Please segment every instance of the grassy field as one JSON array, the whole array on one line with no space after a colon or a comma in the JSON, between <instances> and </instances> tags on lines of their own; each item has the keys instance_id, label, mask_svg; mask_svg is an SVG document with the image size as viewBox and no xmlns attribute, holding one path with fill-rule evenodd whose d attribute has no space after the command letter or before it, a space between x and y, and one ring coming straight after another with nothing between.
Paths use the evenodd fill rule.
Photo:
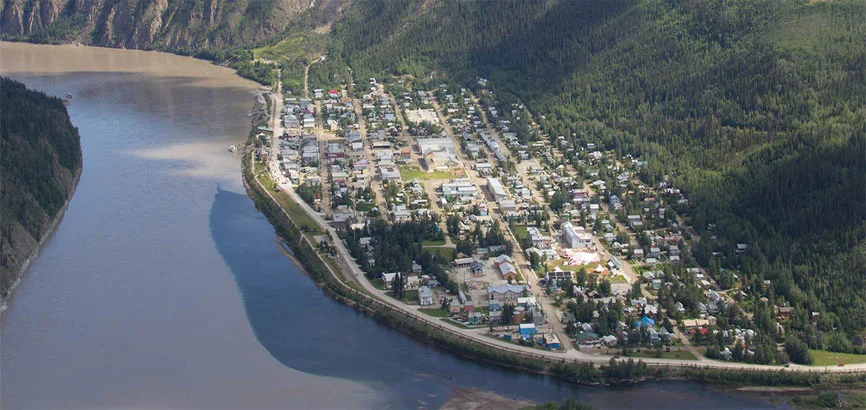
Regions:
<instances>
[{"instance_id":1,"label":"grassy field","mask_svg":"<svg viewBox=\"0 0 866 410\"><path fill-rule=\"evenodd\" d=\"M821 350L816 350L810 349L810 353L814 360L813 366L836 366L840 363L849 364L866 363L866 355L852 354L832 352Z\"/></svg>"},{"instance_id":2,"label":"grassy field","mask_svg":"<svg viewBox=\"0 0 866 410\"><path fill-rule=\"evenodd\" d=\"M414 179L423 180L445 180L459 178L463 174L457 175L450 172L442 171L427 172L419 168L413 167L405 166L399 168L403 180L410 181Z\"/></svg>"},{"instance_id":3,"label":"grassy field","mask_svg":"<svg viewBox=\"0 0 866 410\"><path fill-rule=\"evenodd\" d=\"M627 279L623 276L621 275L616 275L618 276L613 276L610 280L611 283L615 284L619 283L620 284L627 284L629 283Z\"/></svg>"},{"instance_id":4,"label":"grassy field","mask_svg":"<svg viewBox=\"0 0 866 410\"><path fill-rule=\"evenodd\" d=\"M441 257L449 260L453 258L454 248L448 247L429 247L427 248L423 248L424 251L429 252L433 254L437 254Z\"/></svg>"},{"instance_id":5,"label":"grassy field","mask_svg":"<svg viewBox=\"0 0 866 410\"><path fill-rule=\"evenodd\" d=\"M515 239L519 242L526 238L528 234L527 233L527 226L523 225L511 225L510 228L515 237Z\"/></svg>"},{"instance_id":6,"label":"grassy field","mask_svg":"<svg viewBox=\"0 0 866 410\"><path fill-rule=\"evenodd\" d=\"M444 318L448 317L448 315L445 311L440 308L428 308L424 309L419 309L420 312L432 317L440 318Z\"/></svg>"},{"instance_id":7,"label":"grassy field","mask_svg":"<svg viewBox=\"0 0 866 410\"><path fill-rule=\"evenodd\" d=\"M422 243L422 247L429 247L442 246L446 244L446 239L441 239L443 240L423 240Z\"/></svg>"},{"instance_id":8,"label":"grassy field","mask_svg":"<svg viewBox=\"0 0 866 410\"><path fill-rule=\"evenodd\" d=\"M405 290L403 296L403 300L409 302L413 302L418 303L418 290Z\"/></svg>"},{"instance_id":9,"label":"grassy field","mask_svg":"<svg viewBox=\"0 0 866 410\"><path fill-rule=\"evenodd\" d=\"M371 281L372 285L377 289L381 290L385 290L386 288L386 286L383 280L381 279L375 279Z\"/></svg>"},{"instance_id":10,"label":"grassy field","mask_svg":"<svg viewBox=\"0 0 866 410\"><path fill-rule=\"evenodd\" d=\"M690 360L699 360L691 352L684 350L672 350L669 352L663 351L659 352L653 351L645 351L637 352L630 351L627 357L638 358L658 358L667 359Z\"/></svg>"}]
</instances>

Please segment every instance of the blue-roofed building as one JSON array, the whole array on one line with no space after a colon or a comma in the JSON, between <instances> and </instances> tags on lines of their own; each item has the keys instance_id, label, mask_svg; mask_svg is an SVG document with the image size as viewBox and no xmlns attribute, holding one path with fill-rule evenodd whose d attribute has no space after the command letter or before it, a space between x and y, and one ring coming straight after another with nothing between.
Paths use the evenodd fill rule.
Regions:
<instances>
[{"instance_id":1,"label":"blue-roofed building","mask_svg":"<svg viewBox=\"0 0 866 410\"><path fill-rule=\"evenodd\" d=\"M651 328L655 326L655 320L652 319L647 317L648 316L643 316L641 320L634 323L635 328L636 327L647 327Z\"/></svg>"}]
</instances>

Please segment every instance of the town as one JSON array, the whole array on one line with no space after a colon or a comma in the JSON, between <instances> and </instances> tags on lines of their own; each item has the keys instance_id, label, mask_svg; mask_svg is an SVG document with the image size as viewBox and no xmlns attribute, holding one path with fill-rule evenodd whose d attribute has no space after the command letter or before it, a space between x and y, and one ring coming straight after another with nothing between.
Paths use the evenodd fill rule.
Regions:
<instances>
[{"instance_id":1,"label":"town","mask_svg":"<svg viewBox=\"0 0 866 410\"><path fill-rule=\"evenodd\" d=\"M711 233L699 235L677 214L688 201L669 176L654 184L644 182L642 171L647 162L589 143L576 147L565 138L542 138L530 112L520 103L501 103L480 77L473 88L442 84L432 89L415 89L411 80L398 78L383 84L371 77L366 85L351 84L339 89L315 89L306 97L274 95L274 127L259 127L256 159L268 163L275 188L296 194L317 218L323 219L352 260L341 262L364 273L353 279L377 294L469 334L550 352L602 358L632 357L669 360L787 365L799 360L785 343L784 321L791 319L792 308L763 296L772 283L743 283L736 271L724 270L705 255L694 255L698 242L715 240L712 224L701 229ZM320 229L308 234L337 265L338 254ZM747 253L749 243L740 243L730 252ZM822 320L816 311L810 318Z\"/></svg>"}]
</instances>

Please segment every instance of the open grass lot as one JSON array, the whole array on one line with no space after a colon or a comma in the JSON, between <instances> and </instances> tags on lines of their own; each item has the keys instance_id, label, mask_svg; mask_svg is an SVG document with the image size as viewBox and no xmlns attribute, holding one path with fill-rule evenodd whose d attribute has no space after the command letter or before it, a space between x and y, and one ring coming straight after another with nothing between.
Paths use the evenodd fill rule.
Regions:
<instances>
[{"instance_id":1,"label":"open grass lot","mask_svg":"<svg viewBox=\"0 0 866 410\"><path fill-rule=\"evenodd\" d=\"M629 351L628 357L637 358L658 358L667 359L690 360L696 361L699 359L690 352L685 350L671 350L670 352L662 351L658 352L654 351L645 351L635 352Z\"/></svg>"},{"instance_id":2,"label":"open grass lot","mask_svg":"<svg viewBox=\"0 0 866 410\"><path fill-rule=\"evenodd\" d=\"M442 240L423 240L422 243L422 247L429 247L442 246L446 244L446 240L444 239L440 239Z\"/></svg>"},{"instance_id":3,"label":"open grass lot","mask_svg":"<svg viewBox=\"0 0 866 410\"><path fill-rule=\"evenodd\" d=\"M404 301L418 303L418 290L405 290L404 292L403 299Z\"/></svg>"},{"instance_id":4,"label":"open grass lot","mask_svg":"<svg viewBox=\"0 0 866 410\"><path fill-rule=\"evenodd\" d=\"M399 169L403 180L410 181L414 179L421 180L445 180L459 178L462 174L455 174L450 172L442 171L427 172L419 168L407 166L399 167Z\"/></svg>"},{"instance_id":5,"label":"open grass lot","mask_svg":"<svg viewBox=\"0 0 866 410\"><path fill-rule=\"evenodd\" d=\"M822 350L814 350L810 349L810 353L814 360L813 366L836 366L840 363L849 364L866 363L866 355L831 352Z\"/></svg>"},{"instance_id":6,"label":"open grass lot","mask_svg":"<svg viewBox=\"0 0 866 410\"><path fill-rule=\"evenodd\" d=\"M514 225L510 227L510 228L517 241L521 241L527 237L527 226L523 225Z\"/></svg>"},{"instance_id":7,"label":"open grass lot","mask_svg":"<svg viewBox=\"0 0 866 410\"><path fill-rule=\"evenodd\" d=\"M385 290L386 288L386 286L383 280L381 279L375 279L371 281L372 285L377 289L381 290Z\"/></svg>"},{"instance_id":8,"label":"open grass lot","mask_svg":"<svg viewBox=\"0 0 866 410\"><path fill-rule=\"evenodd\" d=\"M420 312L432 317L441 318L446 318L448 315L445 311L440 308L427 308L425 309L419 309Z\"/></svg>"},{"instance_id":9,"label":"open grass lot","mask_svg":"<svg viewBox=\"0 0 866 410\"><path fill-rule=\"evenodd\" d=\"M448 247L428 247L423 249L424 251L429 252L433 254L437 254L441 257L449 260L453 258L454 248Z\"/></svg>"},{"instance_id":10,"label":"open grass lot","mask_svg":"<svg viewBox=\"0 0 866 410\"><path fill-rule=\"evenodd\" d=\"M623 276L621 275L617 275L612 277L611 276L610 282L614 284L627 284L629 283L627 279Z\"/></svg>"}]
</instances>

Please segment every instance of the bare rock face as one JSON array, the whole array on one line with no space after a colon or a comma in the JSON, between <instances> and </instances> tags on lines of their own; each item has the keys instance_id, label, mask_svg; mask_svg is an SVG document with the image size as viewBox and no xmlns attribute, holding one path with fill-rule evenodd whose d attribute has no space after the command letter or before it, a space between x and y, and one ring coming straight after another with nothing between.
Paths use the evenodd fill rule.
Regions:
<instances>
[{"instance_id":1,"label":"bare rock face","mask_svg":"<svg viewBox=\"0 0 866 410\"><path fill-rule=\"evenodd\" d=\"M314 0L176 0L8 0L0 3L0 36L7 39L25 39L38 42L62 43L73 42L92 45L127 48L177 50L207 47L214 48L258 42L282 31L300 13L314 4Z\"/></svg>"}]
</instances>

